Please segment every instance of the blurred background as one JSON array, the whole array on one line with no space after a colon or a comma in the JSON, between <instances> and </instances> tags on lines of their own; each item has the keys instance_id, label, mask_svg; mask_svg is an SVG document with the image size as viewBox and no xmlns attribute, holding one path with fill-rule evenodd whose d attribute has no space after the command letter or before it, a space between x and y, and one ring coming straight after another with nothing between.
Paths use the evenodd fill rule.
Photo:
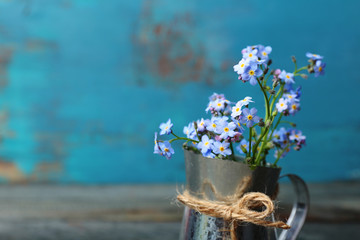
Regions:
<instances>
[{"instance_id":1,"label":"blurred background","mask_svg":"<svg viewBox=\"0 0 360 240\"><path fill-rule=\"evenodd\" d=\"M242 57L241 50L248 45L260 44L272 46L273 67L293 71L291 56L296 56L300 67L307 64L306 52L313 52L325 56L324 60L327 64L325 76L306 80L298 78L297 83L302 86L301 112L287 119L294 121L307 137L307 145L299 152L292 152L280 162L284 173L296 173L309 183L322 184L343 181L355 183L360 180L360 150L357 144L360 131L360 113L357 99L360 82L356 61L360 52L359 1L305 0L301 1L227 0L222 1L186 0L182 1L148 0L119 1L114 0L0 0L0 177L5 194L9 194L9 187L14 183L22 183L21 188L29 189L37 183L85 186L93 185L170 184L182 184L185 179L183 156L180 144L175 147L176 155L169 161L153 153L153 137L160 123L172 119L175 131L180 135L184 126L191 121L210 116L204 112L212 92L222 93L233 102L252 95L258 109L263 107L263 98L258 87L240 82L232 68ZM349 192L358 194L359 189Z\"/></svg>"}]
</instances>

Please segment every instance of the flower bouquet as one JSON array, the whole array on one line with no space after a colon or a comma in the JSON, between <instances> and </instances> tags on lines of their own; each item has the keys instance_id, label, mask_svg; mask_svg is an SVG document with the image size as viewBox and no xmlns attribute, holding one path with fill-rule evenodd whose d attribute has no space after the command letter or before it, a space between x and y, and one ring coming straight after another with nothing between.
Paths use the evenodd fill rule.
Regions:
<instances>
[{"instance_id":1,"label":"flower bouquet","mask_svg":"<svg viewBox=\"0 0 360 240\"><path fill-rule=\"evenodd\" d=\"M306 138L300 130L296 129L296 124L285 120L287 116L296 114L300 109L301 87L295 87L295 78L307 79L309 74L313 74L317 77L324 74L325 64L322 56L310 53L305 53L309 60L305 66L298 67L296 57L291 57L295 67L293 72L279 69L270 69L272 62L268 55L272 52L271 46L255 45L242 50L243 58L233 67L240 81L259 87L264 96L265 108L265 115L260 117L256 108L254 99L248 95L236 102L230 101L222 94L215 93L210 97L206 112L212 115L207 119L202 118L196 121L191 122L183 128L184 138L172 131L173 124L170 119L166 122L160 124L160 135L173 135L172 140L159 140L156 132L155 139L154 153L159 154L169 159L175 153L171 145L175 141L180 140L184 141L183 146L185 150L187 179L187 189L191 193L184 199L179 199L192 211L199 212L207 217L208 221L213 218L226 220L217 230L211 230L215 234L220 235L220 228L226 228L226 222L230 222L232 227L236 221L247 222L252 225L259 225L265 228L271 225L260 224L252 219L242 220L237 218L213 214L201 210L210 202L190 204L186 200L195 196L197 200L209 200L222 201L220 197L225 197L237 195L238 200L248 192L263 192L269 197L274 194L280 170L278 166L278 161L285 156L292 148L298 152L305 144ZM255 185L254 173L265 167L267 172L278 171L273 179L273 188L266 184L261 179L258 185L265 186L264 189L258 189ZM214 179L215 175L223 175L226 179L229 174L222 169L228 168L230 172L238 167L240 167L231 182L219 179ZM203 170L202 166L208 168L210 163L222 165L214 166L217 171L223 171L214 175L210 169ZM183 239L193 239L187 236L193 236L194 229L188 229L192 234L183 234ZM238 195L239 185L244 185L244 179L248 181L242 192ZM212 193L212 197L204 190L206 184ZM222 190L232 183L233 187L227 192ZM270 161L268 156L272 151L274 155L274 160ZM233 228L230 235L232 239L237 234ZM196 187L188 181L194 181L195 177L197 182ZM239 173L243 168L247 169L247 174ZM186 159L195 159L199 159L188 163ZM237 227L237 232L244 232ZM267 175L263 171L262 176ZM228 202L224 205L232 204ZM261 232L258 228L256 232Z\"/></svg>"}]
</instances>

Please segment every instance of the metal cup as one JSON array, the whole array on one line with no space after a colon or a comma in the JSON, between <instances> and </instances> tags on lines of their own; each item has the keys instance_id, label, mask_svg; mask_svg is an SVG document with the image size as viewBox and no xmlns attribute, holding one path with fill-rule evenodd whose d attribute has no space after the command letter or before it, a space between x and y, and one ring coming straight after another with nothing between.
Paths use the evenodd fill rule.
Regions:
<instances>
[{"instance_id":1,"label":"metal cup","mask_svg":"<svg viewBox=\"0 0 360 240\"><path fill-rule=\"evenodd\" d=\"M254 170L250 169L248 165L238 162L218 159L206 158L191 151L185 150L186 182L186 189L193 195L199 198L205 198L209 200L219 200L234 195L241 185L246 184L243 188L247 192L262 192L269 196L273 196L276 192L281 168L258 167ZM294 175L287 175L295 187L296 197L292 211L287 224L293 226L288 230L283 230L279 234L275 228L265 227L243 222L237 224L236 231L237 239L268 239L272 240L277 239L295 239L299 232L304 222L306 216L309 203L309 194L305 183L298 177ZM180 240L231 240L230 227L230 223L221 218L216 218L199 213L192 209L185 207L180 235Z\"/></svg>"}]
</instances>

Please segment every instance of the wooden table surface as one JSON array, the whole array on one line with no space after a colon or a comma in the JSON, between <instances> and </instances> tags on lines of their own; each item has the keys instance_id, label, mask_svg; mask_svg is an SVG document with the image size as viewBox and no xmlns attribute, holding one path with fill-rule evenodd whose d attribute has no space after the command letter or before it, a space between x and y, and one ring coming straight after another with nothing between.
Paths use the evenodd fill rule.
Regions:
<instances>
[{"instance_id":1,"label":"wooden table surface","mask_svg":"<svg viewBox=\"0 0 360 240\"><path fill-rule=\"evenodd\" d=\"M64 240L122 239L126 240L139 239L178 239L182 214L182 206L175 203L176 189L181 189L181 185L129 185L95 186L53 185L2 185L0 189L0 239L33 240L47 239ZM304 227L298 239L360 239L360 182L337 182L335 183L325 183L309 184L311 199L310 211ZM279 206L285 212L292 200L293 194L289 185L282 183L279 198Z\"/></svg>"}]
</instances>

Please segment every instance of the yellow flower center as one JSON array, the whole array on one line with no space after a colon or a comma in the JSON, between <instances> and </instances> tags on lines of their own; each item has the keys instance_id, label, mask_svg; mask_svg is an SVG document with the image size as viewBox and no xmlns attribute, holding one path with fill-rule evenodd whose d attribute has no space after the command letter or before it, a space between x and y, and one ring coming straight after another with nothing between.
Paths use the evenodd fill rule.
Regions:
<instances>
[{"instance_id":1,"label":"yellow flower center","mask_svg":"<svg viewBox=\"0 0 360 240\"><path fill-rule=\"evenodd\" d=\"M298 138L299 138L299 135L296 134L295 137Z\"/></svg>"},{"instance_id":2,"label":"yellow flower center","mask_svg":"<svg viewBox=\"0 0 360 240\"><path fill-rule=\"evenodd\" d=\"M248 120L252 120L253 118L253 116L252 115L248 115L247 118Z\"/></svg>"},{"instance_id":3,"label":"yellow flower center","mask_svg":"<svg viewBox=\"0 0 360 240\"><path fill-rule=\"evenodd\" d=\"M166 131L168 128L168 126L166 126L165 129Z\"/></svg>"},{"instance_id":4,"label":"yellow flower center","mask_svg":"<svg viewBox=\"0 0 360 240\"><path fill-rule=\"evenodd\" d=\"M219 149L221 152L225 150L224 147L221 146Z\"/></svg>"},{"instance_id":5,"label":"yellow flower center","mask_svg":"<svg viewBox=\"0 0 360 240\"><path fill-rule=\"evenodd\" d=\"M219 107L223 105L220 103L218 103L217 106L219 106Z\"/></svg>"},{"instance_id":6,"label":"yellow flower center","mask_svg":"<svg viewBox=\"0 0 360 240\"><path fill-rule=\"evenodd\" d=\"M169 149L168 148L164 148L165 153L166 152L169 152Z\"/></svg>"},{"instance_id":7,"label":"yellow flower center","mask_svg":"<svg viewBox=\"0 0 360 240\"><path fill-rule=\"evenodd\" d=\"M236 123L238 124L236 125L241 126L239 122Z\"/></svg>"},{"instance_id":8,"label":"yellow flower center","mask_svg":"<svg viewBox=\"0 0 360 240\"><path fill-rule=\"evenodd\" d=\"M224 129L225 132L228 132L229 130L228 126L227 128L226 126Z\"/></svg>"},{"instance_id":9,"label":"yellow flower center","mask_svg":"<svg viewBox=\"0 0 360 240\"><path fill-rule=\"evenodd\" d=\"M209 143L210 142L205 142L204 144L206 147Z\"/></svg>"},{"instance_id":10,"label":"yellow flower center","mask_svg":"<svg viewBox=\"0 0 360 240\"><path fill-rule=\"evenodd\" d=\"M297 107L294 103L292 106L292 109L296 110L297 108Z\"/></svg>"},{"instance_id":11,"label":"yellow flower center","mask_svg":"<svg viewBox=\"0 0 360 240\"><path fill-rule=\"evenodd\" d=\"M214 128L216 128L216 124L213 123L212 126Z\"/></svg>"},{"instance_id":12,"label":"yellow flower center","mask_svg":"<svg viewBox=\"0 0 360 240\"><path fill-rule=\"evenodd\" d=\"M317 54L313 54L314 58L315 57L319 56Z\"/></svg>"},{"instance_id":13,"label":"yellow flower center","mask_svg":"<svg viewBox=\"0 0 360 240\"><path fill-rule=\"evenodd\" d=\"M249 55L250 58L254 56L253 55L251 52Z\"/></svg>"},{"instance_id":14,"label":"yellow flower center","mask_svg":"<svg viewBox=\"0 0 360 240\"><path fill-rule=\"evenodd\" d=\"M241 145L245 148L248 146L245 144Z\"/></svg>"},{"instance_id":15,"label":"yellow flower center","mask_svg":"<svg viewBox=\"0 0 360 240\"><path fill-rule=\"evenodd\" d=\"M293 98L292 95L288 95L288 98L292 99Z\"/></svg>"},{"instance_id":16,"label":"yellow flower center","mask_svg":"<svg viewBox=\"0 0 360 240\"><path fill-rule=\"evenodd\" d=\"M200 126L203 126L204 124L204 122L200 122Z\"/></svg>"},{"instance_id":17,"label":"yellow flower center","mask_svg":"<svg viewBox=\"0 0 360 240\"><path fill-rule=\"evenodd\" d=\"M249 72L249 76L250 74L251 76L255 74L256 73L252 70L250 70Z\"/></svg>"},{"instance_id":18,"label":"yellow flower center","mask_svg":"<svg viewBox=\"0 0 360 240\"><path fill-rule=\"evenodd\" d=\"M240 111L240 108L236 108L236 110L235 108L236 112Z\"/></svg>"},{"instance_id":19,"label":"yellow flower center","mask_svg":"<svg viewBox=\"0 0 360 240\"><path fill-rule=\"evenodd\" d=\"M286 78L289 79L291 77L288 75L286 75Z\"/></svg>"},{"instance_id":20,"label":"yellow flower center","mask_svg":"<svg viewBox=\"0 0 360 240\"><path fill-rule=\"evenodd\" d=\"M320 66L318 70L319 70L320 73L322 71L322 67Z\"/></svg>"},{"instance_id":21,"label":"yellow flower center","mask_svg":"<svg viewBox=\"0 0 360 240\"><path fill-rule=\"evenodd\" d=\"M263 56L266 56L268 54L266 52L262 52Z\"/></svg>"},{"instance_id":22,"label":"yellow flower center","mask_svg":"<svg viewBox=\"0 0 360 240\"><path fill-rule=\"evenodd\" d=\"M284 105L284 103L281 103L280 106L283 107Z\"/></svg>"},{"instance_id":23,"label":"yellow flower center","mask_svg":"<svg viewBox=\"0 0 360 240\"><path fill-rule=\"evenodd\" d=\"M244 63L239 66L242 68L246 65Z\"/></svg>"}]
</instances>

